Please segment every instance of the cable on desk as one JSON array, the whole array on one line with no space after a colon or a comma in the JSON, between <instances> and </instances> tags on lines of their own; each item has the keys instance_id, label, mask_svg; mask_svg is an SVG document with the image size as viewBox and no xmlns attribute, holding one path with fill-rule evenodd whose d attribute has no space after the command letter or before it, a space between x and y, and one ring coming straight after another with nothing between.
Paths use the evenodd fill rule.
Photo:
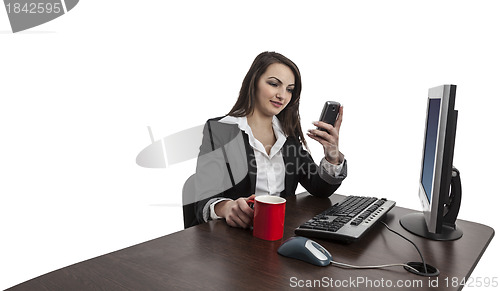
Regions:
<instances>
[{"instance_id":1,"label":"cable on desk","mask_svg":"<svg viewBox=\"0 0 500 291\"><path fill-rule=\"evenodd\" d=\"M412 242L412 241L401 234L390 228L385 222L381 221L379 222L381 223L390 231L401 237L409 242L415 247L421 258L425 272L426 273L428 272L425 261L421 252L414 242Z\"/></svg>"},{"instance_id":2,"label":"cable on desk","mask_svg":"<svg viewBox=\"0 0 500 291\"><path fill-rule=\"evenodd\" d=\"M419 254L422 261L423 262L408 262L405 267L406 270L412 273L423 276L438 276L440 272L439 271L438 269L430 265L426 264L423 256L421 252L415 243L401 234L394 230L389 227L385 222L381 221L380 221L388 230L404 239L412 244L416 249Z\"/></svg>"},{"instance_id":3,"label":"cable on desk","mask_svg":"<svg viewBox=\"0 0 500 291\"><path fill-rule=\"evenodd\" d=\"M391 267L395 267L400 266L412 269L416 272L418 272L419 271L407 264L386 264L382 265L366 266L360 266L352 265L334 261L332 259L331 264L336 266L345 268L362 269L374 269Z\"/></svg>"}]
</instances>

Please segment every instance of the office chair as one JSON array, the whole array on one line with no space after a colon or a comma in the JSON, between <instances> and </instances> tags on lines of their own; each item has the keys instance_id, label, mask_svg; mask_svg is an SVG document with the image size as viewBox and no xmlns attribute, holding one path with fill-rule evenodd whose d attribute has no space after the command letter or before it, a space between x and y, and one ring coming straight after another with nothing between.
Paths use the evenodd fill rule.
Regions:
<instances>
[{"instance_id":1,"label":"office chair","mask_svg":"<svg viewBox=\"0 0 500 291\"><path fill-rule=\"evenodd\" d=\"M188 178L184 184L182 191L183 216L184 220L184 228L186 229L192 226L198 225L199 223L196 218L195 211L195 205L193 197L195 194L195 186L194 181L195 173Z\"/></svg>"}]
</instances>

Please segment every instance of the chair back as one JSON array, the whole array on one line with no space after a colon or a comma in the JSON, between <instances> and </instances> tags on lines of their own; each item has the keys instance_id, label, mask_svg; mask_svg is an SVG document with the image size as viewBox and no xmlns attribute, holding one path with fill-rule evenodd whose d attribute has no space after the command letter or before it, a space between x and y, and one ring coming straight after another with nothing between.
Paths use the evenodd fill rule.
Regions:
<instances>
[{"instance_id":1,"label":"chair back","mask_svg":"<svg viewBox=\"0 0 500 291\"><path fill-rule=\"evenodd\" d=\"M185 229L199 224L196 218L195 208L195 204L192 198L195 194L195 185L194 181L195 173L188 178L184 184L182 192L183 215L184 221L184 227ZM187 198L190 197L190 199Z\"/></svg>"}]
</instances>

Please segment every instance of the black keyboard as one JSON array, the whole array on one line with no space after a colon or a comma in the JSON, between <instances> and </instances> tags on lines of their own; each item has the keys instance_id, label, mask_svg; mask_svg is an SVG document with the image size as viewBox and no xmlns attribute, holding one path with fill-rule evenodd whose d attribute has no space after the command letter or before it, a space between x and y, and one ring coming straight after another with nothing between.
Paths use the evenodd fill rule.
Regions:
<instances>
[{"instance_id":1,"label":"black keyboard","mask_svg":"<svg viewBox=\"0 0 500 291\"><path fill-rule=\"evenodd\" d=\"M347 196L344 200L333 205L321 213L317 215L300 226L296 228L295 233L302 236L311 237L349 242L355 241L361 237L389 211L394 207L396 203L385 198L381 199L371 197L351 196Z\"/></svg>"}]
</instances>

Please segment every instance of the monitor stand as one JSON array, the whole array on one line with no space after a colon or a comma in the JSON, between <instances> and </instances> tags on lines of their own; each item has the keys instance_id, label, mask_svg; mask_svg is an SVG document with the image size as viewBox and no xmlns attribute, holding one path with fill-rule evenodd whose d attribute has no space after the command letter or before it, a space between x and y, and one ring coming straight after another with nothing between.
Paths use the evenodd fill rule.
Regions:
<instances>
[{"instance_id":1,"label":"monitor stand","mask_svg":"<svg viewBox=\"0 0 500 291\"><path fill-rule=\"evenodd\" d=\"M444 241L455 240L461 238L464 232L459 228L455 224L458 214L461 202L461 195L462 197L460 174L458 170L453 166L449 196L443 208L445 209L446 213L443 218L441 233L433 233L428 231L427 224L423 213L414 213L403 216L400 220L400 224L408 231L419 236L430 239L440 241Z\"/></svg>"},{"instance_id":2,"label":"monitor stand","mask_svg":"<svg viewBox=\"0 0 500 291\"><path fill-rule=\"evenodd\" d=\"M429 232L427 226L424 215L423 213L413 213L404 216L400 219L400 223L404 229L410 232L419 236L433 240L442 241L456 240L462 237L463 233L461 229L457 227L453 228L453 227L446 225L442 225L442 233L433 233Z\"/></svg>"}]
</instances>

